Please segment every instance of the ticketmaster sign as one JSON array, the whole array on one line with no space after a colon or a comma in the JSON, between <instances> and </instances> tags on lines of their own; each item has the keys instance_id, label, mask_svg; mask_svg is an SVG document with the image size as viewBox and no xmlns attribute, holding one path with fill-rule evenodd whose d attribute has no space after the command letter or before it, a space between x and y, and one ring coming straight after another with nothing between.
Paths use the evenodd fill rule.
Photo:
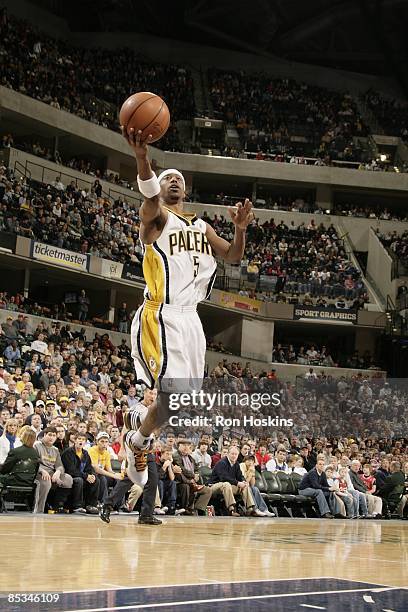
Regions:
<instances>
[{"instance_id":1,"label":"ticketmaster sign","mask_svg":"<svg viewBox=\"0 0 408 612\"><path fill-rule=\"evenodd\" d=\"M42 243L38 242L32 241L31 246L31 257L34 259L39 260L58 265L71 269L81 271L87 271L89 267L89 256Z\"/></svg>"}]
</instances>

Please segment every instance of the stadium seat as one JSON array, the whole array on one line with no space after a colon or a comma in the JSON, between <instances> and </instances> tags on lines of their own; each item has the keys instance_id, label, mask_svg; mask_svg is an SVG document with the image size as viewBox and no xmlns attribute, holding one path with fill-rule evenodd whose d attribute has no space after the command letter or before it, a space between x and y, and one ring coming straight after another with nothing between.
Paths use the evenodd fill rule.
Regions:
<instances>
[{"instance_id":1,"label":"stadium seat","mask_svg":"<svg viewBox=\"0 0 408 612\"><path fill-rule=\"evenodd\" d=\"M4 513L7 512L6 503L12 504L14 509L18 507L32 511L34 494L36 486L33 482L33 485L27 486L16 486L12 485L3 487L0 491L0 513Z\"/></svg>"}]
</instances>

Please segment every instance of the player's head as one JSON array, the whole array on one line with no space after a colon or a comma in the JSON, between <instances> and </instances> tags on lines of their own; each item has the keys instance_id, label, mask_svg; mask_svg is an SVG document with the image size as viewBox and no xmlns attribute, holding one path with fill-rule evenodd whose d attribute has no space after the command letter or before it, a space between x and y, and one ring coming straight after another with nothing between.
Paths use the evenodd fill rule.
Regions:
<instances>
[{"instance_id":1,"label":"player's head","mask_svg":"<svg viewBox=\"0 0 408 612\"><path fill-rule=\"evenodd\" d=\"M183 175L177 169L166 169L158 177L161 189L160 195L164 202L169 205L175 205L184 201L185 197L185 181Z\"/></svg>"}]
</instances>

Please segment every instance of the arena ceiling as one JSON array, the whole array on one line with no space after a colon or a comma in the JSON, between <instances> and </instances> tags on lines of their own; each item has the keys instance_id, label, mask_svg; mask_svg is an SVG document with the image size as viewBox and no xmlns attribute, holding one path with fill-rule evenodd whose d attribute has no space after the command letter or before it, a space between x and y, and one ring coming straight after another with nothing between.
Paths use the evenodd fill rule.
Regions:
<instances>
[{"instance_id":1,"label":"arena ceiling","mask_svg":"<svg viewBox=\"0 0 408 612\"><path fill-rule=\"evenodd\" d=\"M156 35L213 46L250 52L264 56L275 55L291 60L372 74L394 76L408 94L408 38L406 34L408 19L408 0L177 0L169 1L159 0L69 0L30 0L64 17L73 31L131 31Z\"/></svg>"}]
</instances>

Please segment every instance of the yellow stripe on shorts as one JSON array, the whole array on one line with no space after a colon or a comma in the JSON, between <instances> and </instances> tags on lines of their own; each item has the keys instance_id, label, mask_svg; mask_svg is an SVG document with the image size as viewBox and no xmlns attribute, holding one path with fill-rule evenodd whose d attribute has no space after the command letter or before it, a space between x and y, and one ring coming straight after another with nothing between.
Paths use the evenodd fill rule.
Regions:
<instances>
[{"instance_id":1,"label":"yellow stripe on shorts","mask_svg":"<svg viewBox=\"0 0 408 612\"><path fill-rule=\"evenodd\" d=\"M159 320L160 303L154 306L150 303L145 305L141 314L141 345L142 351L145 361L154 380L156 381L161 371L163 356L161 344L161 332Z\"/></svg>"},{"instance_id":2,"label":"yellow stripe on shorts","mask_svg":"<svg viewBox=\"0 0 408 612\"><path fill-rule=\"evenodd\" d=\"M143 273L148 289L150 299L154 302L161 303L165 302L165 291L166 283L164 265L163 259L158 252L154 249L153 245L149 244L145 246L145 251L143 261Z\"/></svg>"}]
</instances>

